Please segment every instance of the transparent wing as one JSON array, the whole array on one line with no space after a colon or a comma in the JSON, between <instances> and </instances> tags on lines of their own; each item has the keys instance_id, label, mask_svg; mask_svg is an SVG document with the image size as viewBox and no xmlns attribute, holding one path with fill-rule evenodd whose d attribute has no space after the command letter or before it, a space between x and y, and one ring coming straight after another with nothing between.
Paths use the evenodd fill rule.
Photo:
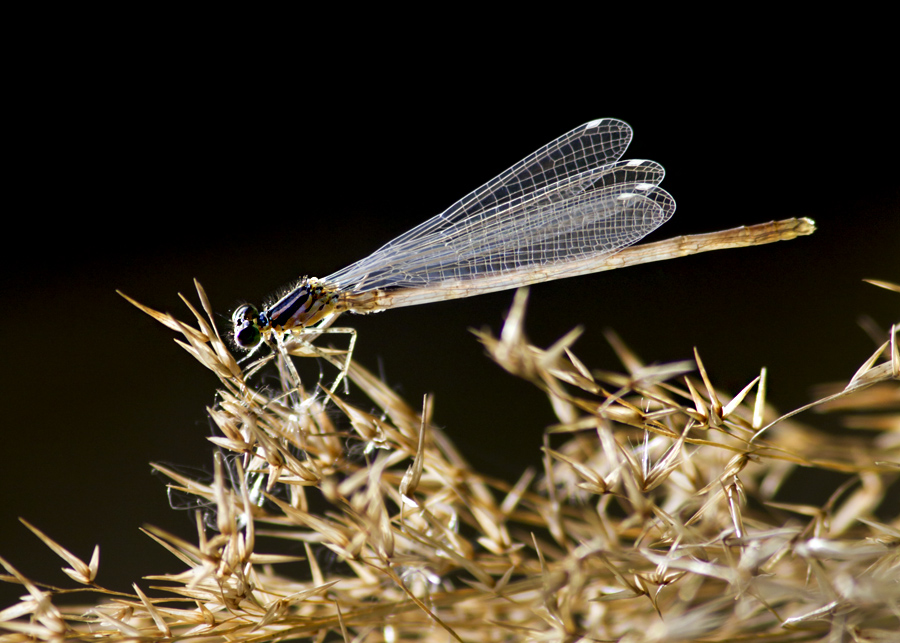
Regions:
<instances>
[{"instance_id":1,"label":"transparent wing","mask_svg":"<svg viewBox=\"0 0 900 643\"><path fill-rule=\"evenodd\" d=\"M498 207L553 184L561 183L587 170L608 164L618 160L623 156L632 138L632 129L627 123L614 119L598 119L576 128L541 148L479 188L462 198L443 212L390 242L374 254L384 251L409 239L446 229L470 217L476 217L487 210Z\"/></svg>"},{"instance_id":2,"label":"transparent wing","mask_svg":"<svg viewBox=\"0 0 900 643\"><path fill-rule=\"evenodd\" d=\"M674 200L657 186L665 174L662 167L651 161L617 161L630 142L631 128L621 121L605 119L588 123L550 143L450 207L446 211L392 241L368 257L322 280L344 291L359 292L429 287L435 289L458 287L460 281L467 282L471 291L476 278L503 285L488 290L518 286L526 272L553 267L552 275L528 280L532 283L565 275L566 265L580 263L586 258L605 256L637 241L668 219L675 210ZM428 300L443 298L437 293Z\"/></svg>"}]
</instances>

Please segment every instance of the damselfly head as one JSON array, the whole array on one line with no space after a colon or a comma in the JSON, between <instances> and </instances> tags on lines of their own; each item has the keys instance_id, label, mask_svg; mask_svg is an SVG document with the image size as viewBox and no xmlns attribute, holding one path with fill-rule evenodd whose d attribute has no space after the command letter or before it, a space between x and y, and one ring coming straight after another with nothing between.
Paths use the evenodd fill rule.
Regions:
<instances>
[{"instance_id":1,"label":"damselfly head","mask_svg":"<svg viewBox=\"0 0 900 643\"><path fill-rule=\"evenodd\" d=\"M260 316L258 310L254 305L246 304L237 308L232 315L233 333L233 337L236 344L241 348L248 350L256 347L261 342L262 336L260 326Z\"/></svg>"}]
</instances>

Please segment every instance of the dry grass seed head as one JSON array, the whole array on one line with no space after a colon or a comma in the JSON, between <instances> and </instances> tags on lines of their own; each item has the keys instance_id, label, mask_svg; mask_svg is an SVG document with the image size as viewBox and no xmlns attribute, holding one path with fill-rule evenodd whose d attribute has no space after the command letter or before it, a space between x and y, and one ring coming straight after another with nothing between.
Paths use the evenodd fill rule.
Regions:
<instances>
[{"instance_id":1,"label":"dry grass seed head","mask_svg":"<svg viewBox=\"0 0 900 643\"><path fill-rule=\"evenodd\" d=\"M646 366L615 335L607 334L628 374L593 371L572 352L577 329L545 351L531 345L524 334L525 295L519 292L500 338L478 333L490 356L506 370L533 383L550 401L560 422L545 434L543 477L527 470L513 487L473 470L430 417L431 401L417 410L355 362L347 375L367 401L364 408L341 395L312 395L295 386L287 369L280 368L281 391L262 390L237 362L215 330L207 297L197 285L206 318L191 306L197 328L132 302L185 337L180 344L220 378L220 403L209 412L220 432L212 482L202 483L157 465L177 489L214 507L215 530L198 513L196 545L151 527L147 532L184 564L184 573L149 578L155 584L81 612L59 610L50 602L57 590L43 590L11 570L30 595L2 613L7 636L47 640L101 634L105 640L272 640L567 641L771 640L852 635L859 640L887 640L900 628L896 515L885 522L871 519L898 473L897 385L900 369L895 326L884 346L818 409L879 408L881 416L866 423L866 436L833 438L765 406L765 371L735 396L718 389L696 351L692 362ZM850 477L824 506L774 502L780 489L798 467L840 472ZM82 583L93 584L98 558L85 564L41 534ZM259 536L303 544L304 557L257 552ZM277 573L275 564L302 560L309 567L306 578ZM328 506L313 512L308 493L318 493ZM315 557L329 551L335 562L323 567ZM273 361L265 357L250 369L262 368Z\"/></svg>"}]
</instances>

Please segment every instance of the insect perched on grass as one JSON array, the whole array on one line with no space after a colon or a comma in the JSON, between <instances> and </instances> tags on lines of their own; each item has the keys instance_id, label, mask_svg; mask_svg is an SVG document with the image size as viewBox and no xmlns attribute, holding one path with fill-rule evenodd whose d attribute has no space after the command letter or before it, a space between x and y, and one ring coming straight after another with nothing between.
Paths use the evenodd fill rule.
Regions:
<instances>
[{"instance_id":1,"label":"insect perched on grass","mask_svg":"<svg viewBox=\"0 0 900 643\"><path fill-rule=\"evenodd\" d=\"M597 119L579 127L549 143L432 218L381 247L371 255L327 277L302 279L292 291L261 311L251 305L242 305L232 314L233 336L238 347L251 350L265 343L282 351L284 338L291 335L307 342L324 332L350 333L351 341L333 389L345 375L356 339L354 329L329 327L341 312L368 313L399 307L472 296L558 279L720 248L765 243L812 232L812 221L794 219L705 235L682 237L634 248L630 255L620 252L663 224L675 212L675 200L659 186L665 171L658 163L647 160L621 160L633 136L630 125L617 119Z\"/></svg>"}]
</instances>

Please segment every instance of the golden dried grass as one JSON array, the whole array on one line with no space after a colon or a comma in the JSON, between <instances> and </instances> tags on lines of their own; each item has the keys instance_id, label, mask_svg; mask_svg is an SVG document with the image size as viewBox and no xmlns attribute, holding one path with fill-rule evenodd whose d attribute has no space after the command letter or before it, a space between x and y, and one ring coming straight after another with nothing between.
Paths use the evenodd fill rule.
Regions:
<instances>
[{"instance_id":1,"label":"golden dried grass","mask_svg":"<svg viewBox=\"0 0 900 643\"><path fill-rule=\"evenodd\" d=\"M157 464L175 490L201 498L212 508L213 530L198 511L196 543L153 529L146 532L185 565L181 574L150 577L129 596L96 586L97 558L83 562L34 527L28 526L69 565L70 578L100 594L103 602L82 610L53 605L58 589L32 582L2 560L10 576L28 592L23 601L0 612L0 640L356 641L781 641L826 640L896 641L900 623L900 515L883 524L873 517L900 472L900 362L896 328L847 384L806 408L880 411L877 416L854 415L848 425L870 430L836 439L767 406L765 369L736 396L720 391L697 353L695 361L647 367L611 334L626 373L597 372L584 364L571 351L575 330L545 350L528 344L523 329L526 294L520 292L500 337L477 333L493 359L511 374L533 383L548 399L560 422L547 430L540 474L528 469L513 486L476 472L429 417L429 401L415 408L354 361L347 376L366 398L366 410L339 395L311 394L296 387L290 369L278 363L282 391L258 388L251 375L275 358L271 355L244 370L214 327L211 306L197 284L204 315L188 303L197 327L130 301L183 336L180 344L220 379L219 403L208 411L219 430L212 483L196 481ZM822 507L778 503L778 491L796 467L842 472L851 476ZM279 574L278 565L299 558L256 551L256 537L262 534L303 544L308 572L303 579ZM315 556L327 549L342 563L324 571ZM314 511L309 499L314 488L328 506ZM353 457L347 445L363 444L368 458ZM292 353L309 354L303 345L291 344ZM338 419L325 411L328 403L340 410Z\"/></svg>"}]
</instances>

